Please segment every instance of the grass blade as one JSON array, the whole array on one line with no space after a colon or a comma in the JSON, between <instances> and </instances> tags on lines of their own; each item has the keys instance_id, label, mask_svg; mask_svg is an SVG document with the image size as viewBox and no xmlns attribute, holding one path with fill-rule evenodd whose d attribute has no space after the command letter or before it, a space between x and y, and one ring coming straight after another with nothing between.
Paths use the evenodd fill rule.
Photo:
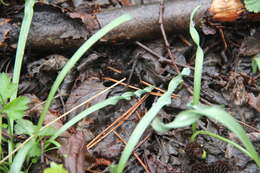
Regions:
<instances>
[{"instance_id":1,"label":"grass blade","mask_svg":"<svg viewBox=\"0 0 260 173\"><path fill-rule=\"evenodd\" d=\"M200 6L197 6L193 11L190 18L190 33L193 40L197 46L196 55L195 65L194 78L194 88L193 99L192 104L199 104L200 96L201 85L202 69L203 65L204 55L202 48L200 46L200 38L198 33L196 29L195 28L195 24L193 21L194 16L196 12Z\"/></svg>"},{"instance_id":2,"label":"grass blade","mask_svg":"<svg viewBox=\"0 0 260 173\"><path fill-rule=\"evenodd\" d=\"M222 124L236 135L240 140L244 146L251 155L252 157L255 161L259 168L260 166L260 158L254 147L243 128L240 125L233 117L222 108L218 106L212 106L198 105L193 107L195 107L194 113L195 113L206 116L209 118L214 119L221 123Z\"/></svg>"},{"instance_id":3,"label":"grass blade","mask_svg":"<svg viewBox=\"0 0 260 173\"><path fill-rule=\"evenodd\" d=\"M252 62L252 69L253 73L256 73L258 69L260 72L260 53L259 53L253 57Z\"/></svg>"},{"instance_id":4,"label":"grass blade","mask_svg":"<svg viewBox=\"0 0 260 173\"><path fill-rule=\"evenodd\" d=\"M180 128L185 127L197 122L201 117L194 113L189 111L184 111L180 113L179 113L177 117L176 117L174 121L166 124L164 123L157 117L153 120L152 125L153 129L157 131L158 132L162 132L160 133L166 132L174 128ZM184 116L181 115L183 114Z\"/></svg>"}]
</instances>

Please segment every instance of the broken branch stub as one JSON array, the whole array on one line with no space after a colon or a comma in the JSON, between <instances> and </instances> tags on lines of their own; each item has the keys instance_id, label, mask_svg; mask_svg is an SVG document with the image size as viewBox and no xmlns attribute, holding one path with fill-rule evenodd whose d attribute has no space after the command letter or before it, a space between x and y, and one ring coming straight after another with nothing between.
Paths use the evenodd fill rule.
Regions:
<instances>
[{"instance_id":1,"label":"broken branch stub","mask_svg":"<svg viewBox=\"0 0 260 173\"><path fill-rule=\"evenodd\" d=\"M29 33L27 42L27 46L31 49L37 49L51 51L51 50L56 51L56 49L61 49L76 48L80 46L90 35L83 23L77 19L72 19L67 15L61 12L61 10L55 7L48 5L41 4L37 4L34 9L34 13ZM10 18L12 19L0 18L0 48L16 48L16 44L18 40L21 22L23 16L23 12L16 15Z\"/></svg>"}]
</instances>

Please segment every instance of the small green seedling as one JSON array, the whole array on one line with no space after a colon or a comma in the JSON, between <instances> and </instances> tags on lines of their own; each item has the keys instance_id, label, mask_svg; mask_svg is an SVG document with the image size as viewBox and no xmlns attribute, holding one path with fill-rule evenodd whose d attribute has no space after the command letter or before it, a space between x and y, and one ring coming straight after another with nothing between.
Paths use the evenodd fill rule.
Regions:
<instances>
[{"instance_id":1,"label":"small green seedling","mask_svg":"<svg viewBox=\"0 0 260 173\"><path fill-rule=\"evenodd\" d=\"M252 62L252 69L253 73L256 73L258 69L260 72L260 53L259 53L253 57Z\"/></svg>"},{"instance_id":2,"label":"small green seedling","mask_svg":"<svg viewBox=\"0 0 260 173\"><path fill-rule=\"evenodd\" d=\"M168 89L158 100L144 116L137 125L130 137L128 142L122 154L119 162L118 165L112 165L110 169L111 173L119 173L123 172L123 170L130 156L136 145L140 139L145 130L146 130L162 107L166 105L171 103L171 96L172 94L175 90L183 81L182 77L190 74L190 70L186 68L177 77L173 78L169 84Z\"/></svg>"},{"instance_id":3,"label":"small green seedling","mask_svg":"<svg viewBox=\"0 0 260 173\"><path fill-rule=\"evenodd\" d=\"M17 85L16 86L13 82L12 84L10 77L5 73L0 73L0 111L1 119L4 115L8 120L15 120L22 119L23 116L25 111L28 107L27 104L28 104L30 100L26 97L22 96L15 99L11 101L9 101L13 93L16 89ZM0 124L0 127L2 127L2 124ZM0 134L1 136L1 132Z\"/></svg>"},{"instance_id":4,"label":"small green seedling","mask_svg":"<svg viewBox=\"0 0 260 173\"><path fill-rule=\"evenodd\" d=\"M3 140L2 135L2 128L7 125L2 124L2 118L5 117L8 121L8 125L6 126L10 126L10 122L16 120L20 120L22 119L26 109L29 107L27 106L30 100L26 97L18 97L10 101L11 96L12 98L13 93L16 89L17 85L11 82L11 80L9 76L5 73L0 73L0 120L0 154L1 158L3 156L2 145Z\"/></svg>"}]
</instances>

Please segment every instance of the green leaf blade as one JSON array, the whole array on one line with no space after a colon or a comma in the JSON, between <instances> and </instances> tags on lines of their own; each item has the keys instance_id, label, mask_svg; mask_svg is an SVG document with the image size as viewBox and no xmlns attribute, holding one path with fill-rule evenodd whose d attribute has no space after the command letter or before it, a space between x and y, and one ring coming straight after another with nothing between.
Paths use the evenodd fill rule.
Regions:
<instances>
[{"instance_id":1,"label":"green leaf blade","mask_svg":"<svg viewBox=\"0 0 260 173\"><path fill-rule=\"evenodd\" d=\"M246 9L251 12L257 13L260 12L260 1L258 0L246 0L244 1Z\"/></svg>"},{"instance_id":2,"label":"green leaf blade","mask_svg":"<svg viewBox=\"0 0 260 173\"><path fill-rule=\"evenodd\" d=\"M40 116L40 118L38 122L38 126L37 130L39 131L42 126L43 122L48 111L48 109L51 104L55 94L57 91L60 85L64 79L67 74L73 67L86 51L100 39L106 34L116 27L123 23L124 23L132 19L133 17L128 14L126 14L119 17L112 21L97 32L86 41L75 53L66 64L62 70L61 70L53 84L46 101L42 112Z\"/></svg>"},{"instance_id":3,"label":"green leaf blade","mask_svg":"<svg viewBox=\"0 0 260 173\"><path fill-rule=\"evenodd\" d=\"M35 141L34 140L30 141L31 142L25 144L25 146L20 149L17 154L16 154L10 169L9 172L10 173L18 173L20 172L26 157L26 156L32 147Z\"/></svg>"},{"instance_id":4,"label":"green leaf blade","mask_svg":"<svg viewBox=\"0 0 260 173\"><path fill-rule=\"evenodd\" d=\"M193 11L190 18L190 34L193 40L196 44L197 46L195 64L194 81L194 87L193 100L192 102L195 106L195 104L199 104L200 96L201 84L202 70L203 66L204 54L202 49L200 46L200 39L199 34L196 29L195 27L195 23L193 21L194 16L196 12L200 6L197 6Z\"/></svg>"},{"instance_id":5,"label":"green leaf blade","mask_svg":"<svg viewBox=\"0 0 260 173\"><path fill-rule=\"evenodd\" d=\"M7 102L7 98L8 99L12 96L16 89L16 85L12 83L10 77L5 73L0 73L0 87L1 85L0 90L0 104L4 104Z\"/></svg>"},{"instance_id":6,"label":"green leaf blade","mask_svg":"<svg viewBox=\"0 0 260 173\"><path fill-rule=\"evenodd\" d=\"M55 139L69 128L78 122L82 119L86 117L92 113L105 107L109 105L114 105L119 101L123 99L128 100L132 97L130 96L140 96L141 92L143 94L147 92L151 92L153 89L153 87L151 85L150 87L146 87L146 88L142 90L138 90L134 92L127 92L123 94L120 96L116 96L109 98L94 105L90 107L78 114L69 121L66 123L58 130L53 134L49 140L50 141L56 140Z\"/></svg>"},{"instance_id":7,"label":"green leaf blade","mask_svg":"<svg viewBox=\"0 0 260 173\"><path fill-rule=\"evenodd\" d=\"M20 97L19 97L15 99L9 103L5 105L4 106L2 112L6 113L9 118L13 120L21 119L23 116L25 112L25 110L29 107L27 106L30 101L27 97L22 96Z\"/></svg>"},{"instance_id":8,"label":"green leaf blade","mask_svg":"<svg viewBox=\"0 0 260 173\"><path fill-rule=\"evenodd\" d=\"M16 121L15 130L16 134L20 135L23 134L29 135L33 135L34 131L36 127L31 121L22 119L20 119Z\"/></svg>"},{"instance_id":9,"label":"green leaf blade","mask_svg":"<svg viewBox=\"0 0 260 173\"><path fill-rule=\"evenodd\" d=\"M152 125L153 129L157 131L162 133L170 130L171 129L176 128L180 128L185 127L197 122L201 117L201 115L194 113L188 110L186 111L184 111L177 115L177 117L173 120L175 121L166 124L162 122L159 118L155 118L152 123Z\"/></svg>"},{"instance_id":10,"label":"green leaf blade","mask_svg":"<svg viewBox=\"0 0 260 173\"><path fill-rule=\"evenodd\" d=\"M38 142L34 142L30 149L30 152L28 152L27 157L28 158L40 157L42 153L40 145Z\"/></svg>"}]
</instances>

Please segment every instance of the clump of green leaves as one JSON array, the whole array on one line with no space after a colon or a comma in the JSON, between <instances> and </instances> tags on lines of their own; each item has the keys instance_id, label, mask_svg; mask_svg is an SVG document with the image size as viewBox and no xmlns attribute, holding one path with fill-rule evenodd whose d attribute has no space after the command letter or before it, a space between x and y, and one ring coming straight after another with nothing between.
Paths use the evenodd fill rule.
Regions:
<instances>
[{"instance_id":1,"label":"clump of green leaves","mask_svg":"<svg viewBox=\"0 0 260 173\"><path fill-rule=\"evenodd\" d=\"M54 139L60 134L55 133L49 128L42 128L42 125L49 107L53 99L55 94L66 75L87 50L101 38L107 33L117 26L131 19L132 17L128 15L123 15L119 17L111 22L88 39L75 53L70 59L61 71L57 77L53 85L49 94L43 110L40 116L37 126L26 120L16 119L10 119L10 123L9 134L13 135L13 126L14 120L18 120L14 130L18 134L26 134L31 136L28 143L23 143L22 147L16 155L13 161L10 157L13 153L13 148L12 142L7 141L11 144L9 150L9 160L12 164L9 173L20 172L26 157L40 156L41 152L39 145L39 141L45 136L53 136L51 142L55 143ZM17 55L15 64L14 77L13 81L17 83L19 82L19 79L25 44L29 29L33 13L34 0L27 0L25 6L25 16L22 23L21 32L19 37ZM18 101L23 101L23 97L19 97L16 99L17 88L18 84L16 84L9 97L13 100L10 105L5 106L3 112L9 111L9 114L14 113L19 111L20 109L18 106L10 111L10 109L6 109L19 103ZM68 123L62 128L58 131L65 130L71 126L75 121ZM88 111L78 115L76 121L79 121L80 117L88 115ZM133 94L129 93L123 96L126 99L130 98ZM102 108L102 105L99 104L98 106L97 110ZM34 151L34 155L29 154L29 151ZM25 112L20 111L21 115ZM6 158L0 161L2 163ZM5 95L2 96L5 98ZM112 102L108 103L111 104Z\"/></svg>"},{"instance_id":2,"label":"clump of green leaves","mask_svg":"<svg viewBox=\"0 0 260 173\"><path fill-rule=\"evenodd\" d=\"M244 0L245 6L248 11L257 13L260 12L260 1L258 0Z\"/></svg>"},{"instance_id":3,"label":"clump of green leaves","mask_svg":"<svg viewBox=\"0 0 260 173\"><path fill-rule=\"evenodd\" d=\"M191 15L190 26L190 33L193 39L197 46L196 57L195 69L194 76L194 81L199 81L194 83L194 92L195 100L193 96L193 101L191 105L189 105L192 109L180 112L172 123L165 124L158 119L158 118L154 120L152 125L154 129L160 132L164 132L169 130L173 128L178 128L187 126L192 125L203 116L205 116L211 119L214 119L222 124L232 132L237 135L238 139L241 141L245 148L236 143L216 134L212 133L208 131L199 131L193 130L194 133L191 139L193 142L199 134L205 134L223 141L228 143L232 145L247 155L254 160L260 168L260 158L253 145L247 136L246 133L239 123L228 113L220 106L210 106L204 105L199 103L200 93L200 86L195 86L201 84L201 77L203 62L201 61L203 58L203 52L199 44L199 37L198 33L195 28L195 26L192 20L194 16L196 11L199 7L194 9Z\"/></svg>"},{"instance_id":4,"label":"clump of green leaves","mask_svg":"<svg viewBox=\"0 0 260 173\"><path fill-rule=\"evenodd\" d=\"M55 94L66 75L87 50L101 38L107 33L117 26L131 19L132 17L128 15L124 15L114 20L107 25L96 33L85 42L75 53L70 59L62 70L59 74L54 83L48 96L46 103L42 112L39 120L37 126L31 122L27 120L22 119L25 109L27 109L27 104L29 101L29 99L25 97L17 97L18 85L21 71L21 67L27 38L33 15L33 7L35 3L35 0L26 0L25 5L24 16L19 36L18 45L16 54L14 72L13 79L13 83L10 82L10 78L5 74L2 75L0 79L0 85L2 90L0 92L0 122L1 130L3 126L2 123L2 119L3 115L6 115L8 119L8 131L10 136L12 137L15 129L16 134L25 134L30 136L26 141L14 150L14 144L12 139L7 139L9 155L2 159L3 153L1 147L2 135L1 137L2 132L0 131L0 157L2 160L0 162L0 170L4 170L6 173L9 166L2 166L5 160L9 158L10 168L9 173L20 172L23 166L25 159L31 157L40 156L42 152L39 145L39 141L44 137L53 135L57 138L57 134L50 128L44 127L43 129L42 125L49 107L53 99ZM19 147L19 150L13 161L12 154L17 151ZM61 129L65 129L70 125L68 124ZM51 143L58 145L53 139ZM14 122L16 119L16 124L14 129ZM0 0L0 4L4 2ZM7 102L9 98L11 101Z\"/></svg>"},{"instance_id":5,"label":"clump of green leaves","mask_svg":"<svg viewBox=\"0 0 260 173\"><path fill-rule=\"evenodd\" d=\"M11 121L18 120L22 119L23 116L25 111L28 107L27 104L28 104L30 100L26 97L23 96L19 97L16 98L11 101L9 101L15 91L17 87L17 85L11 82L11 80L9 76L5 73L0 73L0 120L0 155L1 159L3 155L2 146L2 128L5 126L9 126ZM2 118L4 117L8 120L8 124L7 125L3 125L2 122Z\"/></svg>"}]
</instances>

